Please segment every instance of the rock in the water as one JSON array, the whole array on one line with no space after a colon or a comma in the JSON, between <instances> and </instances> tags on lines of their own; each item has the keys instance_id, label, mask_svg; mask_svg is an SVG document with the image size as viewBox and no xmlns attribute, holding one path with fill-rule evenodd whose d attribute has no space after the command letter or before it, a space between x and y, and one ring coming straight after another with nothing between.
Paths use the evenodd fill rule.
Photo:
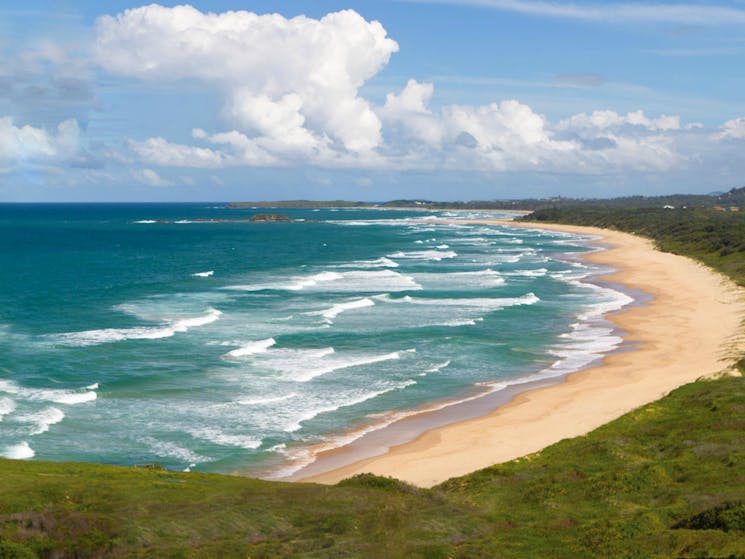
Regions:
<instances>
[{"instance_id":1,"label":"rock in the water","mask_svg":"<svg viewBox=\"0 0 745 559\"><path fill-rule=\"evenodd\" d=\"M250 217L250 222L288 222L292 220L286 215L282 214L256 214Z\"/></svg>"}]
</instances>

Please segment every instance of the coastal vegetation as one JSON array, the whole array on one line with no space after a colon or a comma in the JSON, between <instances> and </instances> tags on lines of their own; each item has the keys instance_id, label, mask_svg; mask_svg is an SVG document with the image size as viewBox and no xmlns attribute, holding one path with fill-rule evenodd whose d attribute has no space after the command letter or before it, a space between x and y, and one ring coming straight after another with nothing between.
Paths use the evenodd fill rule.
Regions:
<instances>
[{"instance_id":1,"label":"coastal vegetation","mask_svg":"<svg viewBox=\"0 0 745 559\"><path fill-rule=\"evenodd\" d=\"M0 460L0 557L241 557L502 558L745 557L745 382L736 376L690 384L583 437L562 441L539 453L450 480L432 489L418 489L392 479L363 474L332 486L269 482L231 476L172 472L153 467L129 468L89 464Z\"/></svg>"},{"instance_id":2,"label":"coastal vegetation","mask_svg":"<svg viewBox=\"0 0 745 559\"><path fill-rule=\"evenodd\" d=\"M652 239L660 250L691 257L723 273L740 285L745 285L745 211L716 209L711 207L640 208L620 207L597 207L581 205L562 207L550 207L537 210L528 216L519 219L534 221L601 227L636 234Z\"/></svg>"},{"instance_id":3,"label":"coastal vegetation","mask_svg":"<svg viewBox=\"0 0 745 559\"><path fill-rule=\"evenodd\" d=\"M634 196L606 199L554 197L530 199L482 200L458 201L435 201L423 199L399 199L382 202L335 200L319 201L297 200L239 202L228 203L228 207L236 209L273 208L359 208L366 207L441 210L455 209L462 210L516 210L531 211L549 208L574 208L578 206L597 208L662 208L666 206L673 208L692 207L702 207L726 209L745 206L745 187L732 189L727 192L704 194L683 194L660 196Z\"/></svg>"}]
</instances>

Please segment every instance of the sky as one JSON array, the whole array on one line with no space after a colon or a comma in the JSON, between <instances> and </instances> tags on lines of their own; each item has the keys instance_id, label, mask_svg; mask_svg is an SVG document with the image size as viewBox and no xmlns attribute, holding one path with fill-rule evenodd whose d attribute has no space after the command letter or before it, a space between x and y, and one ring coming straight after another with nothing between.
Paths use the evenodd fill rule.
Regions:
<instances>
[{"instance_id":1,"label":"sky","mask_svg":"<svg viewBox=\"0 0 745 559\"><path fill-rule=\"evenodd\" d=\"M126 1L30 1L0 5L0 202L218 201L299 199L379 201L402 198L442 200L509 199L533 197L603 197L725 191L745 183L745 0L701 2L625 2L514 0L237 1L143 4Z\"/></svg>"}]
</instances>

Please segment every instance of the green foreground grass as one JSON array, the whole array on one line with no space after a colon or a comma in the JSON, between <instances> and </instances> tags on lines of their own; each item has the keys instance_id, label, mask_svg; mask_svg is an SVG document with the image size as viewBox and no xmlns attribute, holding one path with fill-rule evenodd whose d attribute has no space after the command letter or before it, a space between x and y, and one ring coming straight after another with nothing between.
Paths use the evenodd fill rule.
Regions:
<instances>
[{"instance_id":1,"label":"green foreground grass","mask_svg":"<svg viewBox=\"0 0 745 559\"><path fill-rule=\"evenodd\" d=\"M392 479L364 475L330 486L267 482L237 477L70 463L0 461L0 557L373 557L377 558L512 557L582 558L587 557L745 557L745 378L731 377L690 384L583 437L560 442L535 455L456 478L430 490L416 489Z\"/></svg>"}]
</instances>

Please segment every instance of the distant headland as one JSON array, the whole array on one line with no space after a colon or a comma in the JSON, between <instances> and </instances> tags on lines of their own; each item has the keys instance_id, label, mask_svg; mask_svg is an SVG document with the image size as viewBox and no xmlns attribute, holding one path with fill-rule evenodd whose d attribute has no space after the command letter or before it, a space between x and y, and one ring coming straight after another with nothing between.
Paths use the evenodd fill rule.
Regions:
<instances>
[{"instance_id":1,"label":"distant headland","mask_svg":"<svg viewBox=\"0 0 745 559\"><path fill-rule=\"evenodd\" d=\"M600 208L652 208L659 207L670 209L693 207L707 207L722 210L728 210L745 206L745 187L731 189L727 192L715 192L707 194L679 194L659 196L632 196L609 199L605 198L571 198L559 196L553 197L522 199L452 201L435 201L423 199L399 199L382 202L335 200L309 200L245 201L229 202L226 207L237 209L251 209L270 208L274 209L299 208L362 208L440 210L512 210L531 211L548 208L558 208L582 206Z\"/></svg>"}]
</instances>

